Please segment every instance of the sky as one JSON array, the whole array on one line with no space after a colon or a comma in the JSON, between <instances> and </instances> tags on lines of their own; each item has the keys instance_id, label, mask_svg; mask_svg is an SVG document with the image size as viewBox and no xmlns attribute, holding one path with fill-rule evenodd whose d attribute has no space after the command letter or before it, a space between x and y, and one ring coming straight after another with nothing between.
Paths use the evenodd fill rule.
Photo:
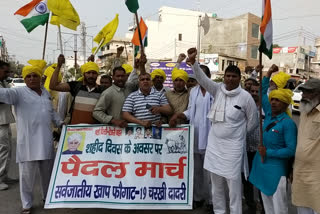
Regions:
<instances>
[{"instance_id":1,"label":"sky","mask_svg":"<svg viewBox=\"0 0 320 214\"><path fill-rule=\"evenodd\" d=\"M315 36L320 36L320 15L319 11L320 5L320 0L272 0L274 42L284 46L294 46L302 44L304 36L306 45L313 45ZM45 27L40 26L30 33L27 32L14 14L15 11L27 3L32 0L0 0L0 34L6 39L9 55L15 55L16 60L23 63L32 58L35 59L42 57L43 42ZM261 10L262 0L139 0L140 7L138 13L145 19L156 19L158 10L161 6L165 6L195 10L198 10L209 13L216 13L219 18L229 18L249 12L261 16ZM87 34L93 36L97 34L101 28L114 18L115 14L119 13L119 26L115 36L123 38L128 30L129 24L133 22L133 14L129 12L124 3L124 0L71 0L80 17L81 22L85 22L87 29ZM57 27L53 25L49 25L47 46L46 53L46 60L51 61L56 59L59 53L57 45ZM66 49L71 50L73 45L73 36L64 34L63 37L66 42ZM62 32L71 33L80 33L80 29L78 26L78 32L72 31L62 27ZM65 55L73 55L73 51L67 51ZM298 32L303 27L303 34Z\"/></svg>"}]
</instances>

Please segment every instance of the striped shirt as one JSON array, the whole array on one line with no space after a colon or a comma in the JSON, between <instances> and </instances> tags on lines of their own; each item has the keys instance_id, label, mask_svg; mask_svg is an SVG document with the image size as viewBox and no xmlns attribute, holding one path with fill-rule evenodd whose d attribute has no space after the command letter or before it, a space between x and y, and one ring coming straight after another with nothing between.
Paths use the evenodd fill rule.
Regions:
<instances>
[{"instance_id":1,"label":"striped shirt","mask_svg":"<svg viewBox=\"0 0 320 214\"><path fill-rule=\"evenodd\" d=\"M95 124L98 122L93 118L92 113L97 102L102 92L102 88L98 86L91 89L90 89L85 85L82 84L82 82L74 81L70 82L68 82L68 83L70 87L70 92L71 94L74 98L71 115L71 124L78 124L82 123L89 124Z\"/></svg>"},{"instance_id":2,"label":"striped shirt","mask_svg":"<svg viewBox=\"0 0 320 214\"><path fill-rule=\"evenodd\" d=\"M123 112L129 112L135 117L140 120L148 120L154 122L159 121L161 117L161 115L156 115L152 114L150 110L147 107L147 103L151 106L158 106L167 105L168 103L167 99L166 99L165 95L157 91L153 88L151 88L150 94L146 96L139 90L130 94L125 101L125 102L122 109Z\"/></svg>"}]
</instances>

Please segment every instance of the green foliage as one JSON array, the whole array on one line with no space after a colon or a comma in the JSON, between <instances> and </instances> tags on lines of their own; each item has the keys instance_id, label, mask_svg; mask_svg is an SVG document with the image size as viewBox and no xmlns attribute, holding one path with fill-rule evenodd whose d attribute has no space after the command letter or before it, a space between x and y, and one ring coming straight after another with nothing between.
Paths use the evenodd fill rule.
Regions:
<instances>
[{"instance_id":1,"label":"green foliage","mask_svg":"<svg viewBox=\"0 0 320 214\"><path fill-rule=\"evenodd\" d=\"M218 82L217 83L225 81L223 79L223 77L217 77L217 78L212 81Z\"/></svg>"},{"instance_id":2,"label":"green foliage","mask_svg":"<svg viewBox=\"0 0 320 214\"><path fill-rule=\"evenodd\" d=\"M105 64L101 69L106 70L107 72L107 74L111 74L113 66L115 59L114 57L110 57L106 59L106 63ZM122 64L126 63L127 59L126 61L126 58L121 56L120 59L120 63Z\"/></svg>"},{"instance_id":3,"label":"green foliage","mask_svg":"<svg viewBox=\"0 0 320 214\"><path fill-rule=\"evenodd\" d=\"M22 70L24 66L25 65L21 64L17 61L18 62L10 61L9 60L10 67L11 73L12 71L11 77L21 77Z\"/></svg>"},{"instance_id":4,"label":"green foliage","mask_svg":"<svg viewBox=\"0 0 320 214\"><path fill-rule=\"evenodd\" d=\"M69 80L73 79L75 80L79 79L82 75L80 70L78 68L77 72L76 70L73 66L73 68L68 69L68 71L65 76L65 79L69 81Z\"/></svg>"}]
</instances>

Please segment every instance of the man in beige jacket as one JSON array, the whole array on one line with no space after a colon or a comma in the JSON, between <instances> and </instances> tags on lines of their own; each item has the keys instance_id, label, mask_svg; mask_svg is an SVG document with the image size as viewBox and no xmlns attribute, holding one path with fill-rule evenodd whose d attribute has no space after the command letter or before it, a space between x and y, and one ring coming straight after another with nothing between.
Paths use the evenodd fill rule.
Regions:
<instances>
[{"instance_id":1,"label":"man in beige jacket","mask_svg":"<svg viewBox=\"0 0 320 214\"><path fill-rule=\"evenodd\" d=\"M320 134L320 79L309 79L306 83L298 88L303 92L300 107L301 114L300 117L300 122L298 132L298 138L294 168L293 173L292 200L293 204L297 206L298 214L320 214Z\"/></svg>"}]
</instances>

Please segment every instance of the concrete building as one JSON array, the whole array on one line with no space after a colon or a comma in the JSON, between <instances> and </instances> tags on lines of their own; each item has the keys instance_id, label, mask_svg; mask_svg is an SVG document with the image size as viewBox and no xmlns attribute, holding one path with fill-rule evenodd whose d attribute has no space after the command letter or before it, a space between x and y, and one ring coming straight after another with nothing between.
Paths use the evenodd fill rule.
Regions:
<instances>
[{"instance_id":1,"label":"concrete building","mask_svg":"<svg viewBox=\"0 0 320 214\"><path fill-rule=\"evenodd\" d=\"M0 60L5 61L7 62L9 59L8 51L7 50L6 43L3 36L0 33Z\"/></svg>"},{"instance_id":2,"label":"concrete building","mask_svg":"<svg viewBox=\"0 0 320 214\"><path fill-rule=\"evenodd\" d=\"M102 72L107 72L110 68L110 59L114 58L115 57L117 52L117 48L122 46L125 47L125 48L121 56L125 59L126 63L133 65L133 51L131 42L131 38L114 38L105 46L101 48L97 55L99 59L97 59L97 62Z\"/></svg>"},{"instance_id":3,"label":"concrete building","mask_svg":"<svg viewBox=\"0 0 320 214\"><path fill-rule=\"evenodd\" d=\"M202 36L201 45L201 52L206 53L217 53L225 58L219 61L221 71L229 64L237 64L245 62L243 67L248 66L256 66L258 63L258 48L260 43L259 38L260 38L259 27L261 18L257 16L249 13L232 18L228 19L218 19L210 18L210 28L207 34ZM245 68L241 68L242 72Z\"/></svg>"},{"instance_id":4,"label":"concrete building","mask_svg":"<svg viewBox=\"0 0 320 214\"><path fill-rule=\"evenodd\" d=\"M264 71L266 71L270 68L273 63L279 66L279 70L290 74L291 76L299 78L308 78L312 73L311 62L312 58L316 55L311 46L296 46L292 47L273 48L273 56L270 61L264 54L263 59Z\"/></svg>"},{"instance_id":5,"label":"concrete building","mask_svg":"<svg viewBox=\"0 0 320 214\"><path fill-rule=\"evenodd\" d=\"M311 71L310 76L320 78L320 38L317 38L315 42L316 52L315 56L311 61Z\"/></svg>"},{"instance_id":6,"label":"concrete building","mask_svg":"<svg viewBox=\"0 0 320 214\"><path fill-rule=\"evenodd\" d=\"M148 47L145 48L145 51L149 59L164 61L175 61L178 55L182 52L186 53L189 48L197 46L197 40L198 26L199 16L204 17L205 13L203 12L163 6L159 10L156 20L146 19L145 22L148 27ZM126 37L131 39L133 34L132 32L127 33ZM129 31L132 31L133 27L129 26ZM213 14L206 13L211 18Z\"/></svg>"},{"instance_id":7,"label":"concrete building","mask_svg":"<svg viewBox=\"0 0 320 214\"><path fill-rule=\"evenodd\" d=\"M208 54L219 54L219 71L223 71L228 64L235 64L244 63L243 67L248 65L253 66L258 64L259 27L260 21L260 17L254 15L249 13L229 19L225 19L217 18L216 14L169 7L164 6L159 9L157 20L146 19L145 21L148 27L148 47L146 47L146 53L149 59L161 61L176 61L178 55L183 52L184 54L190 47L197 47L199 16L205 17L205 13L209 17L210 27L209 31L205 36L201 26L200 41L201 41L200 52ZM132 33L127 33L126 38L132 38ZM133 29L132 25L129 30Z\"/></svg>"}]
</instances>

